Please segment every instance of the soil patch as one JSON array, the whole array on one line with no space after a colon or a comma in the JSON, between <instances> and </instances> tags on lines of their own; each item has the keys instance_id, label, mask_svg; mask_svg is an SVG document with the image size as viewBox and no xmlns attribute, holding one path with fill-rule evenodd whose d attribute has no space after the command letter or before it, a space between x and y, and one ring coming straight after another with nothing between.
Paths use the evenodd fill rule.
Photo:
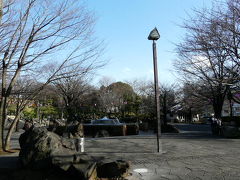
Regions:
<instances>
[{"instance_id":1,"label":"soil patch","mask_svg":"<svg viewBox=\"0 0 240 180\"><path fill-rule=\"evenodd\" d=\"M11 150L3 151L0 150L0 156L3 155L9 155L13 153L19 152L21 150L19 149L9 149Z\"/></svg>"}]
</instances>

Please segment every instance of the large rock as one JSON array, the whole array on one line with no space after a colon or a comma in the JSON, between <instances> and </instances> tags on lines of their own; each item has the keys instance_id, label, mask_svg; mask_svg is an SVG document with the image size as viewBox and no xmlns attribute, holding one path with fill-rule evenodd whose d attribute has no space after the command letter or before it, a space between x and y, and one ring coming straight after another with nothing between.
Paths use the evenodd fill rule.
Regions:
<instances>
[{"instance_id":1,"label":"large rock","mask_svg":"<svg viewBox=\"0 0 240 180\"><path fill-rule=\"evenodd\" d=\"M65 138L58 135L52 132L49 132L46 128L42 127L32 127L21 135L19 139L21 149L19 154L19 158L24 168L15 173L17 175L12 178L13 174L10 175L12 180L25 179L31 179L33 178L37 180L48 179L72 179L91 180L95 180L99 178L104 178L108 179L115 178L125 179L128 174L128 170L130 166L128 162L124 161L102 162L96 162L97 157L88 156L87 154L78 152L77 149L79 149L76 139ZM25 177L26 172L30 173L28 178ZM42 174L41 176L33 177L38 173ZM55 174L49 178L53 171Z\"/></svg>"},{"instance_id":2,"label":"large rock","mask_svg":"<svg viewBox=\"0 0 240 180\"><path fill-rule=\"evenodd\" d=\"M112 162L99 162L97 166L97 174L99 178L123 178L129 175L128 172L128 171L130 167L130 163L125 161L119 160Z\"/></svg>"},{"instance_id":3,"label":"large rock","mask_svg":"<svg viewBox=\"0 0 240 180\"><path fill-rule=\"evenodd\" d=\"M52 132L47 131L47 129L43 127L33 127L21 135L19 140L21 149L19 156L20 162L26 167L30 167L34 169L45 169L53 167L57 167L75 176L79 176L83 179L87 179L91 174L95 168L96 164L93 159L85 154L77 152L77 147L76 143L74 139L69 139L61 137L56 134Z\"/></svg>"},{"instance_id":4,"label":"large rock","mask_svg":"<svg viewBox=\"0 0 240 180\"><path fill-rule=\"evenodd\" d=\"M72 137L79 138L84 136L83 127L84 126L80 123L75 123L75 124L63 125L54 124L49 126L48 130L53 132L59 135L59 136L68 137Z\"/></svg>"}]
</instances>

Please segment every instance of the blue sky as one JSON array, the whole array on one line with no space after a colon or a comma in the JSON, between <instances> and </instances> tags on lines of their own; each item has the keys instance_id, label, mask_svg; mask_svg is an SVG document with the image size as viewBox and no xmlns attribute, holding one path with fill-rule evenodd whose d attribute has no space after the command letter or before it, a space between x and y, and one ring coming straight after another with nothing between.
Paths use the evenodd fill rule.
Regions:
<instances>
[{"instance_id":1,"label":"blue sky","mask_svg":"<svg viewBox=\"0 0 240 180\"><path fill-rule=\"evenodd\" d=\"M174 43L178 43L184 35L185 31L178 26L183 22L183 19L188 17L188 14L191 14L194 7L211 7L211 0L86 0L89 9L91 9L95 14L97 18L97 22L95 31L97 37L104 40L106 44L106 51L103 57L111 61L108 65L99 71L95 81L99 80L103 76L107 76L116 81L121 81L137 79L153 80L152 46L152 42L147 40L150 31L155 27L157 27L160 33L161 37L157 42L158 54L158 60L159 76L160 82L167 83L174 83L176 79L173 74L172 65L172 61L177 58L174 52L175 47Z\"/></svg>"}]
</instances>

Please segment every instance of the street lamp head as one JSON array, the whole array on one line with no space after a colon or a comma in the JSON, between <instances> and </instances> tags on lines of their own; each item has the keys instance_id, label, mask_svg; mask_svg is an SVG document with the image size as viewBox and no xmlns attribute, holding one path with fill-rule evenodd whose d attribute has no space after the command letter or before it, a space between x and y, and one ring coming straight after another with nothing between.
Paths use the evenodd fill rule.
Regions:
<instances>
[{"instance_id":1,"label":"street lamp head","mask_svg":"<svg viewBox=\"0 0 240 180\"><path fill-rule=\"evenodd\" d=\"M160 35L156 27L150 32L150 33L148 37L148 40L158 40L160 37Z\"/></svg>"}]
</instances>

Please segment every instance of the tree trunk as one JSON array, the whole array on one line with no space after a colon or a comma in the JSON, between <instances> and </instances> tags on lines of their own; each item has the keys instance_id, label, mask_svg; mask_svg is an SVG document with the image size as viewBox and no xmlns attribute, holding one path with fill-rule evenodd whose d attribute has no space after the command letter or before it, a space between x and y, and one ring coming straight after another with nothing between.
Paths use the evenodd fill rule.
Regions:
<instances>
[{"instance_id":1,"label":"tree trunk","mask_svg":"<svg viewBox=\"0 0 240 180\"><path fill-rule=\"evenodd\" d=\"M63 108L61 110L61 120L65 119L64 118L64 115Z\"/></svg>"},{"instance_id":2,"label":"tree trunk","mask_svg":"<svg viewBox=\"0 0 240 180\"><path fill-rule=\"evenodd\" d=\"M220 119L222 115L222 109L224 101L222 97L216 97L213 103L213 107L215 116L215 118Z\"/></svg>"},{"instance_id":3,"label":"tree trunk","mask_svg":"<svg viewBox=\"0 0 240 180\"><path fill-rule=\"evenodd\" d=\"M19 126L18 128L21 114L20 109L20 97L19 96L21 95L18 95L18 100L16 110L15 117L19 115L17 114L20 113L20 115L17 121L15 131L16 132L20 131L19 130Z\"/></svg>"},{"instance_id":4,"label":"tree trunk","mask_svg":"<svg viewBox=\"0 0 240 180\"><path fill-rule=\"evenodd\" d=\"M67 117L67 121L68 123L74 121L74 112L72 108L70 107L72 106L67 106L66 109Z\"/></svg>"},{"instance_id":5,"label":"tree trunk","mask_svg":"<svg viewBox=\"0 0 240 180\"><path fill-rule=\"evenodd\" d=\"M5 123L7 116L7 110L8 98L11 93L13 87L20 73L21 69L21 67L18 68L14 75L14 76L11 81L7 89L7 67L5 63L5 61L3 58L3 63L2 68L3 66L2 73L2 88L1 86L2 91L2 95L0 107L0 126L1 124L0 131L0 139L1 141L0 146L0 150L5 150L4 147L5 147L4 142L4 129Z\"/></svg>"},{"instance_id":6,"label":"tree trunk","mask_svg":"<svg viewBox=\"0 0 240 180\"><path fill-rule=\"evenodd\" d=\"M167 96L166 98L166 92L163 97L163 114L164 118L163 119L164 125L167 125L167 101L166 103L167 99L166 101Z\"/></svg>"},{"instance_id":7,"label":"tree trunk","mask_svg":"<svg viewBox=\"0 0 240 180\"><path fill-rule=\"evenodd\" d=\"M20 118L19 118L16 124L15 132L19 132L19 126Z\"/></svg>"},{"instance_id":8,"label":"tree trunk","mask_svg":"<svg viewBox=\"0 0 240 180\"><path fill-rule=\"evenodd\" d=\"M7 103L6 90L6 84L7 70L4 59L3 61L2 78L2 84L1 82L2 86L1 88L2 92L1 95L2 95L0 107L0 150L4 150L4 129L6 117L6 106L7 108L6 103Z\"/></svg>"},{"instance_id":9,"label":"tree trunk","mask_svg":"<svg viewBox=\"0 0 240 180\"><path fill-rule=\"evenodd\" d=\"M0 24L1 26L1 22L3 14L3 0L0 0Z\"/></svg>"},{"instance_id":10,"label":"tree trunk","mask_svg":"<svg viewBox=\"0 0 240 180\"><path fill-rule=\"evenodd\" d=\"M1 122L0 136L1 140L0 145L0 150L4 150L5 152L4 146L5 148L4 141L4 133L5 123L7 116L7 97L2 97L1 101L0 110L0 124Z\"/></svg>"},{"instance_id":11,"label":"tree trunk","mask_svg":"<svg viewBox=\"0 0 240 180\"><path fill-rule=\"evenodd\" d=\"M9 129L5 140L4 147L5 150L9 150L10 148L10 142L12 135L13 132L15 128L18 121L19 121L21 112L18 112L15 118L14 119L14 120L11 125Z\"/></svg>"},{"instance_id":12,"label":"tree trunk","mask_svg":"<svg viewBox=\"0 0 240 180\"><path fill-rule=\"evenodd\" d=\"M192 107L190 107L189 110L189 122L187 123L192 123Z\"/></svg>"},{"instance_id":13,"label":"tree trunk","mask_svg":"<svg viewBox=\"0 0 240 180\"><path fill-rule=\"evenodd\" d=\"M3 112L2 114L3 110L3 98L1 99L0 108L0 151L3 150L4 142L4 127Z\"/></svg>"},{"instance_id":14,"label":"tree trunk","mask_svg":"<svg viewBox=\"0 0 240 180\"><path fill-rule=\"evenodd\" d=\"M232 104L232 100L230 98L229 102L230 116L231 120L233 116L233 109Z\"/></svg>"}]
</instances>

